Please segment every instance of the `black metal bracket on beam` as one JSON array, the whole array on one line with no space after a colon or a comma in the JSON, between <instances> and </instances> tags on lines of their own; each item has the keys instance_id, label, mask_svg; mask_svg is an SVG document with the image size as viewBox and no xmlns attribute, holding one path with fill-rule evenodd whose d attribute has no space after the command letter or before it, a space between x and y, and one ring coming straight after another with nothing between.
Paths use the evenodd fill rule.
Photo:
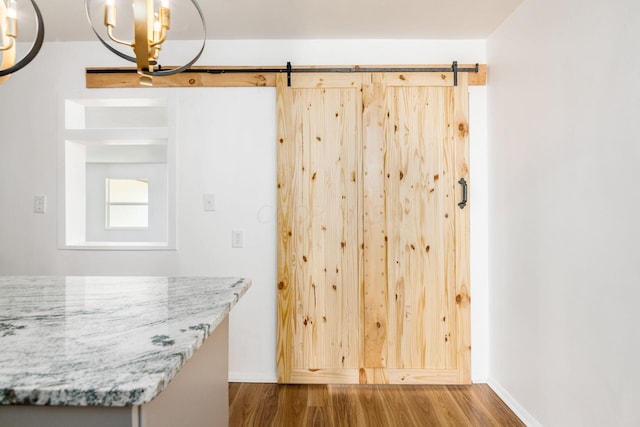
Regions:
<instances>
[{"instance_id":1,"label":"black metal bracket on beam","mask_svg":"<svg viewBox=\"0 0 640 427\"><path fill-rule=\"evenodd\" d=\"M291 79L292 67L291 62L287 62L287 86L290 87L291 87Z\"/></svg>"},{"instance_id":2,"label":"black metal bracket on beam","mask_svg":"<svg viewBox=\"0 0 640 427\"><path fill-rule=\"evenodd\" d=\"M453 61L452 65L452 69L454 76L454 87L458 86L458 63L457 61Z\"/></svg>"}]
</instances>

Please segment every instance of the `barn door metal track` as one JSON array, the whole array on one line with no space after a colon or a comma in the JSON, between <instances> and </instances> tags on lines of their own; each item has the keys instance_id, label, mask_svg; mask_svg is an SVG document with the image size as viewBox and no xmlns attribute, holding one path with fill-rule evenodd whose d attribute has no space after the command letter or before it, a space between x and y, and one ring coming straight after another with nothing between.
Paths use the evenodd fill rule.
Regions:
<instances>
[{"instance_id":1,"label":"barn door metal track","mask_svg":"<svg viewBox=\"0 0 640 427\"><path fill-rule=\"evenodd\" d=\"M191 68L184 71L184 73L232 74L243 74L252 73L256 74L269 73L286 73L288 86L291 86L291 77L293 73L373 73L396 72L408 73L417 72L452 72L454 79L454 86L458 86L458 73L479 73L479 64L475 64L475 67L467 68L460 68L457 61L454 61L450 67L328 67L324 68L320 67L306 67L294 68L290 62L287 62L286 67L278 68L215 68ZM88 74L100 73L104 74L112 73L135 72L135 70L111 69L87 69ZM158 70L163 69L160 66Z\"/></svg>"}]
</instances>

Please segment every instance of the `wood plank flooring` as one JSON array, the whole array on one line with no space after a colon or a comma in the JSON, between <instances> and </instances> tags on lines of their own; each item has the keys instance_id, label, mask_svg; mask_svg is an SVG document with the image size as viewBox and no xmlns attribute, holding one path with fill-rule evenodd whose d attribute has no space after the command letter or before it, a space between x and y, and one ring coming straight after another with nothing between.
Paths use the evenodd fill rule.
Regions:
<instances>
[{"instance_id":1,"label":"wood plank flooring","mask_svg":"<svg viewBox=\"0 0 640 427\"><path fill-rule=\"evenodd\" d=\"M450 426L525 426L487 384L476 384L469 386L400 386L360 385L356 386L340 385L294 385L230 383L229 391L230 409L230 427L243 426L287 426L295 427L302 426L369 426L373 427Z\"/></svg>"}]
</instances>

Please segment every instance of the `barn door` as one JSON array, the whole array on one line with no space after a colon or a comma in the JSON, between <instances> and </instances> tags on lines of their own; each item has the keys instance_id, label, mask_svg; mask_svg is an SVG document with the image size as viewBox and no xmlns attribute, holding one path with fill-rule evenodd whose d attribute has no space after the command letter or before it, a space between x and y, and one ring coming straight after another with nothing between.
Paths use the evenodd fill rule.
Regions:
<instances>
[{"instance_id":1,"label":"barn door","mask_svg":"<svg viewBox=\"0 0 640 427\"><path fill-rule=\"evenodd\" d=\"M284 76L278 81L278 162L279 230L278 269L279 278L278 381L288 383L464 383L470 381L468 269L468 209L457 206L463 193L459 178L467 179L467 89L463 75L458 86L453 88L450 75L408 73L364 74L295 76L293 87L286 87Z\"/></svg>"}]
</instances>

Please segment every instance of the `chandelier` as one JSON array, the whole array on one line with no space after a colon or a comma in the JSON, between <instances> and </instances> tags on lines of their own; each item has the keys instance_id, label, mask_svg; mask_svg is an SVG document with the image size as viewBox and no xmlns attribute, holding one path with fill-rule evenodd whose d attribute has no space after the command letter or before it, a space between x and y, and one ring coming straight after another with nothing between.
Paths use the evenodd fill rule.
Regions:
<instances>
[{"instance_id":1,"label":"chandelier","mask_svg":"<svg viewBox=\"0 0 640 427\"><path fill-rule=\"evenodd\" d=\"M196 0L189 0L199 15L203 31L202 45L198 53L183 66L164 70L158 61L161 49L168 36L171 24L171 12L169 0L126 0L133 8L133 36L130 41L121 40L113 34L117 26L117 9L115 0L104 0L104 25L106 32L106 37L100 34L91 16L90 7L91 0L85 0L85 8L88 19L93 31L101 42L108 50L127 61L136 63L138 73L140 77L140 83L144 85L152 85L154 76L167 76L176 74L186 70L196 62L204 50L206 39L206 27L203 14ZM133 57L115 48L112 43L129 47L133 50Z\"/></svg>"},{"instance_id":2,"label":"chandelier","mask_svg":"<svg viewBox=\"0 0 640 427\"><path fill-rule=\"evenodd\" d=\"M18 18L20 14L15 0L0 0L0 55L1 59L0 68L0 84L6 82L9 78L11 74L21 69L31 62L39 52L44 40L44 22L40 11L34 0L30 0L35 15L37 30L35 40L30 49L23 58L16 62L16 51L18 39L19 27Z\"/></svg>"}]
</instances>

